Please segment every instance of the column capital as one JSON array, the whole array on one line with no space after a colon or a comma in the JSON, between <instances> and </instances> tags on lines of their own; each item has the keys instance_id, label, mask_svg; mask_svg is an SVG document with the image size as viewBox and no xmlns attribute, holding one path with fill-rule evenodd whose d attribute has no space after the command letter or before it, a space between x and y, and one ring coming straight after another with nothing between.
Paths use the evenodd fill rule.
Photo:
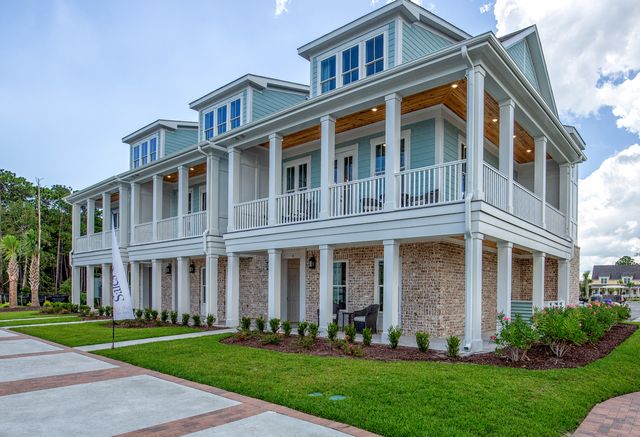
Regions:
<instances>
[{"instance_id":1,"label":"column capital","mask_svg":"<svg viewBox=\"0 0 640 437\"><path fill-rule=\"evenodd\" d=\"M272 141L277 140L275 141L280 141L284 138L283 137L280 133L273 133L269 134L269 140Z\"/></svg>"},{"instance_id":2,"label":"column capital","mask_svg":"<svg viewBox=\"0 0 640 437\"><path fill-rule=\"evenodd\" d=\"M542 135L534 138L535 143L536 145L540 143L542 143L546 144L548 141L547 137L543 135Z\"/></svg>"},{"instance_id":3,"label":"column capital","mask_svg":"<svg viewBox=\"0 0 640 437\"><path fill-rule=\"evenodd\" d=\"M394 100L400 102L401 102L403 98L400 94L396 93L392 93L392 94L385 95L385 102L393 101Z\"/></svg>"},{"instance_id":4,"label":"column capital","mask_svg":"<svg viewBox=\"0 0 640 437\"><path fill-rule=\"evenodd\" d=\"M542 252L533 252L532 255L534 259L542 259L546 258L546 253Z\"/></svg>"},{"instance_id":5,"label":"column capital","mask_svg":"<svg viewBox=\"0 0 640 437\"><path fill-rule=\"evenodd\" d=\"M499 240L501 241L497 241L497 247L500 248L513 248L513 243L509 241L505 241Z\"/></svg>"},{"instance_id":6,"label":"column capital","mask_svg":"<svg viewBox=\"0 0 640 437\"><path fill-rule=\"evenodd\" d=\"M268 250L268 254L271 255L277 255L282 253L282 251L281 249L271 248L269 249Z\"/></svg>"},{"instance_id":7,"label":"column capital","mask_svg":"<svg viewBox=\"0 0 640 437\"><path fill-rule=\"evenodd\" d=\"M333 250L333 246L329 245L320 245L319 248L320 251L324 251Z\"/></svg>"},{"instance_id":8,"label":"column capital","mask_svg":"<svg viewBox=\"0 0 640 437\"><path fill-rule=\"evenodd\" d=\"M508 98L499 102L499 108L503 108L510 107L513 109L515 109L515 103L513 99L509 98Z\"/></svg>"},{"instance_id":9,"label":"column capital","mask_svg":"<svg viewBox=\"0 0 640 437\"><path fill-rule=\"evenodd\" d=\"M388 246L397 245L399 244L398 240L392 239L388 240L383 240L383 246Z\"/></svg>"},{"instance_id":10,"label":"column capital","mask_svg":"<svg viewBox=\"0 0 640 437\"><path fill-rule=\"evenodd\" d=\"M472 239L484 240L484 234L477 232L472 232L470 237L466 235L465 236L465 240Z\"/></svg>"},{"instance_id":11,"label":"column capital","mask_svg":"<svg viewBox=\"0 0 640 437\"><path fill-rule=\"evenodd\" d=\"M240 154L241 152L241 150L237 147L233 147L229 149L228 148L227 153L231 155L232 154Z\"/></svg>"},{"instance_id":12,"label":"column capital","mask_svg":"<svg viewBox=\"0 0 640 437\"><path fill-rule=\"evenodd\" d=\"M320 118L320 122L321 124L328 123L335 123L336 121L335 117L334 117L331 115L325 115L321 117Z\"/></svg>"}]
</instances>

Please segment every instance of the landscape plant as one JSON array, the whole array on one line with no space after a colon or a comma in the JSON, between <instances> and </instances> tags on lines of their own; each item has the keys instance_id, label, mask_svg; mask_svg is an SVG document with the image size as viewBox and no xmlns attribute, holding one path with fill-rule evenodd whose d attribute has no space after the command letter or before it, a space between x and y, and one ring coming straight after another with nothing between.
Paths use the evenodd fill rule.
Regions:
<instances>
[{"instance_id":1,"label":"landscape plant","mask_svg":"<svg viewBox=\"0 0 640 437\"><path fill-rule=\"evenodd\" d=\"M513 321L502 313L498 314L498 323L499 325L498 332L494 339L496 343L496 352L501 355L505 356L513 362L517 362L525 358L527 353L535 343L540 340L540 335L532 325L528 323L518 313Z\"/></svg>"},{"instance_id":2,"label":"landscape plant","mask_svg":"<svg viewBox=\"0 0 640 437\"><path fill-rule=\"evenodd\" d=\"M188 313L183 313L181 317L182 319L182 325L186 326L188 325L191 318L191 315Z\"/></svg>"},{"instance_id":3,"label":"landscape plant","mask_svg":"<svg viewBox=\"0 0 640 437\"><path fill-rule=\"evenodd\" d=\"M269 322L270 328L272 333L275 334L277 333L280 327L280 319L278 318L273 318L269 320Z\"/></svg>"},{"instance_id":4,"label":"landscape plant","mask_svg":"<svg viewBox=\"0 0 640 437\"><path fill-rule=\"evenodd\" d=\"M168 321L169 317L169 311L165 309L163 310L162 310L160 314L160 318L163 323L165 323Z\"/></svg>"},{"instance_id":5,"label":"landscape plant","mask_svg":"<svg viewBox=\"0 0 640 437\"><path fill-rule=\"evenodd\" d=\"M145 308L144 311L144 319L147 321L151 321L152 317L151 316L151 309L149 308Z\"/></svg>"},{"instance_id":6,"label":"landscape plant","mask_svg":"<svg viewBox=\"0 0 640 437\"><path fill-rule=\"evenodd\" d=\"M309 323L307 328L309 336L314 342L317 337L318 331L318 325L317 325L313 323Z\"/></svg>"},{"instance_id":7,"label":"landscape plant","mask_svg":"<svg viewBox=\"0 0 640 437\"><path fill-rule=\"evenodd\" d=\"M461 342L459 337L455 336L451 336L447 338L447 354L449 357L456 358L459 356L460 352L460 344Z\"/></svg>"},{"instance_id":8,"label":"landscape plant","mask_svg":"<svg viewBox=\"0 0 640 437\"><path fill-rule=\"evenodd\" d=\"M300 322L299 321L297 328L298 336L301 338L305 337L306 332L308 325L308 323L304 321Z\"/></svg>"},{"instance_id":9,"label":"landscape plant","mask_svg":"<svg viewBox=\"0 0 640 437\"><path fill-rule=\"evenodd\" d=\"M241 318L241 330L244 331L248 331L250 330L251 322L251 318L246 316L245 316Z\"/></svg>"},{"instance_id":10,"label":"landscape plant","mask_svg":"<svg viewBox=\"0 0 640 437\"><path fill-rule=\"evenodd\" d=\"M208 314L206 318L206 323L209 328L212 328L216 320L216 317L212 314Z\"/></svg>"},{"instance_id":11,"label":"landscape plant","mask_svg":"<svg viewBox=\"0 0 640 437\"><path fill-rule=\"evenodd\" d=\"M19 270L18 259L20 252L20 244L17 238L12 235L5 235L0 242L0 248L4 258L7 263L7 271L9 282L9 307L12 308L17 306L17 294Z\"/></svg>"},{"instance_id":12,"label":"landscape plant","mask_svg":"<svg viewBox=\"0 0 640 437\"><path fill-rule=\"evenodd\" d=\"M158 311L154 309L152 309L151 312L151 317L153 321L156 321L158 317Z\"/></svg>"},{"instance_id":13,"label":"landscape plant","mask_svg":"<svg viewBox=\"0 0 640 437\"><path fill-rule=\"evenodd\" d=\"M262 315L255 319L256 329L259 333L264 333L266 323L265 319Z\"/></svg>"},{"instance_id":14,"label":"landscape plant","mask_svg":"<svg viewBox=\"0 0 640 437\"><path fill-rule=\"evenodd\" d=\"M287 320L286 320L282 322L282 328L285 337L289 337L291 333L292 328L291 326L291 322Z\"/></svg>"},{"instance_id":15,"label":"landscape plant","mask_svg":"<svg viewBox=\"0 0 640 437\"><path fill-rule=\"evenodd\" d=\"M390 345L392 349L397 349L400 337L401 337L403 330L397 326L390 326L388 332L388 337Z\"/></svg>"},{"instance_id":16,"label":"landscape plant","mask_svg":"<svg viewBox=\"0 0 640 437\"><path fill-rule=\"evenodd\" d=\"M328 339L332 342L336 341L338 330L338 326L336 323L332 322L328 324L327 329L327 333Z\"/></svg>"},{"instance_id":17,"label":"landscape plant","mask_svg":"<svg viewBox=\"0 0 640 437\"><path fill-rule=\"evenodd\" d=\"M193 314L191 317L193 324L194 327L200 327L201 325L201 318L200 314ZM188 324L188 319L187 322Z\"/></svg>"},{"instance_id":18,"label":"landscape plant","mask_svg":"<svg viewBox=\"0 0 640 437\"><path fill-rule=\"evenodd\" d=\"M365 327L362 332L363 340L363 345L367 347L371 346L372 340L372 332L371 328L367 327Z\"/></svg>"},{"instance_id":19,"label":"landscape plant","mask_svg":"<svg viewBox=\"0 0 640 437\"><path fill-rule=\"evenodd\" d=\"M344 327L345 340L350 343L355 343L356 339L356 328L354 324L350 324L345 326Z\"/></svg>"},{"instance_id":20,"label":"landscape plant","mask_svg":"<svg viewBox=\"0 0 640 437\"><path fill-rule=\"evenodd\" d=\"M177 324L178 316L178 312L176 311L171 311L170 314L170 319L172 324Z\"/></svg>"},{"instance_id":21,"label":"landscape plant","mask_svg":"<svg viewBox=\"0 0 640 437\"><path fill-rule=\"evenodd\" d=\"M142 320L143 314L143 310L141 309L137 309L134 311L136 319L141 320ZM104 308L105 312L106 312L106 307L105 310Z\"/></svg>"},{"instance_id":22,"label":"landscape plant","mask_svg":"<svg viewBox=\"0 0 640 437\"><path fill-rule=\"evenodd\" d=\"M580 314L573 308L566 309L558 308L548 308L537 312L533 316L532 321L543 343L548 346L557 358L562 358L572 345L582 345L588 340L587 336L581 327Z\"/></svg>"},{"instance_id":23,"label":"landscape plant","mask_svg":"<svg viewBox=\"0 0 640 437\"><path fill-rule=\"evenodd\" d=\"M429 348L430 342L430 337L429 333L421 331L417 331L419 332L416 332L416 341L418 348L421 352L427 352Z\"/></svg>"}]
</instances>

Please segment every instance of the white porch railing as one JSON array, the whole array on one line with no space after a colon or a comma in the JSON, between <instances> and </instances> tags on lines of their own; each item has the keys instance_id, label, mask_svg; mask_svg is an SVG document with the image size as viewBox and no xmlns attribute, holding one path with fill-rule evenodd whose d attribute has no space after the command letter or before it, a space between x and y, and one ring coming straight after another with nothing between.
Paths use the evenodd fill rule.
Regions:
<instances>
[{"instance_id":1,"label":"white porch railing","mask_svg":"<svg viewBox=\"0 0 640 437\"><path fill-rule=\"evenodd\" d=\"M540 198L516 182L514 182L513 191L514 213L517 216L525 220L540 226L542 202Z\"/></svg>"},{"instance_id":2,"label":"white porch railing","mask_svg":"<svg viewBox=\"0 0 640 437\"><path fill-rule=\"evenodd\" d=\"M341 217L354 215L358 215L382 211L384 203L384 175L336 184L329 187L330 203L330 217Z\"/></svg>"},{"instance_id":3,"label":"white porch railing","mask_svg":"<svg viewBox=\"0 0 640 437\"><path fill-rule=\"evenodd\" d=\"M88 236L82 236L77 238L76 237L75 252L84 252L88 251Z\"/></svg>"},{"instance_id":4,"label":"white porch railing","mask_svg":"<svg viewBox=\"0 0 640 437\"><path fill-rule=\"evenodd\" d=\"M134 225L133 239L132 243L136 244L143 243L147 243L153 241L153 222L148 222L146 223L142 223Z\"/></svg>"},{"instance_id":5,"label":"white porch railing","mask_svg":"<svg viewBox=\"0 0 640 437\"><path fill-rule=\"evenodd\" d=\"M183 237L191 237L202 236L206 228L206 211L199 212L193 213L183 216Z\"/></svg>"},{"instance_id":6,"label":"white porch railing","mask_svg":"<svg viewBox=\"0 0 640 437\"><path fill-rule=\"evenodd\" d=\"M268 198L239 203L234 206L234 212L235 220L234 227L238 230L243 230L264 227L268 225Z\"/></svg>"},{"instance_id":7,"label":"white porch railing","mask_svg":"<svg viewBox=\"0 0 640 437\"><path fill-rule=\"evenodd\" d=\"M400 208L427 206L432 205L453 202L462 201L464 197L465 171L465 159L432 166L403 171L396 175L398 182L400 196L398 204Z\"/></svg>"},{"instance_id":8,"label":"white porch railing","mask_svg":"<svg viewBox=\"0 0 640 437\"><path fill-rule=\"evenodd\" d=\"M484 175L483 173L485 199L489 204L506 211L508 208L508 178L493 167L484 162Z\"/></svg>"},{"instance_id":9,"label":"white porch railing","mask_svg":"<svg viewBox=\"0 0 640 437\"><path fill-rule=\"evenodd\" d=\"M111 249L112 247L112 241L111 230L106 230L108 231L104 231L109 235L106 236L105 245L104 249ZM116 241L120 242L120 231L119 229L115 229L116 239Z\"/></svg>"},{"instance_id":10,"label":"white porch railing","mask_svg":"<svg viewBox=\"0 0 640 437\"><path fill-rule=\"evenodd\" d=\"M547 229L548 230L553 233L560 236L565 236L566 234L565 227L566 223L565 219L565 215L560 211L548 204L546 206L545 217Z\"/></svg>"},{"instance_id":11,"label":"white porch railing","mask_svg":"<svg viewBox=\"0 0 640 437\"><path fill-rule=\"evenodd\" d=\"M90 251L101 250L102 248L102 233L95 233L88 236L88 244L87 250Z\"/></svg>"},{"instance_id":12,"label":"white porch railing","mask_svg":"<svg viewBox=\"0 0 640 437\"><path fill-rule=\"evenodd\" d=\"M159 241L174 239L178 237L178 217L173 217L157 221L157 233L156 240Z\"/></svg>"},{"instance_id":13,"label":"white porch railing","mask_svg":"<svg viewBox=\"0 0 640 437\"><path fill-rule=\"evenodd\" d=\"M320 204L320 188L295 192L276 196L276 207L277 215L276 219L278 224L302 222L317 220L319 216Z\"/></svg>"}]
</instances>

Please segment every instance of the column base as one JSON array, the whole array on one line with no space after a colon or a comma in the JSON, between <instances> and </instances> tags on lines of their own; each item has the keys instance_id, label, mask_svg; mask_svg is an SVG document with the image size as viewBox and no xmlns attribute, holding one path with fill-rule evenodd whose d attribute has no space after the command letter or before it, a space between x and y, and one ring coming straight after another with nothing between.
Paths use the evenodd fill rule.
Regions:
<instances>
[{"instance_id":1,"label":"column base","mask_svg":"<svg viewBox=\"0 0 640 437\"><path fill-rule=\"evenodd\" d=\"M468 342L465 341L464 350L470 352L479 352L483 350L483 340L481 339L475 339Z\"/></svg>"},{"instance_id":2,"label":"column base","mask_svg":"<svg viewBox=\"0 0 640 437\"><path fill-rule=\"evenodd\" d=\"M230 319L226 319L228 320L225 320L225 326L229 328L234 328L239 326L239 320Z\"/></svg>"}]
</instances>

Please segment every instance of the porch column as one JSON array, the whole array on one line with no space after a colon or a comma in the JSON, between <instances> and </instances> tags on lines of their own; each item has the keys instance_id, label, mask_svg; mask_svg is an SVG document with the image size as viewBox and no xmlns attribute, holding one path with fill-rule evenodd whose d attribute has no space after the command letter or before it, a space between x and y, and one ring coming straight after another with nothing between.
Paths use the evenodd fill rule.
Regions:
<instances>
[{"instance_id":1,"label":"porch column","mask_svg":"<svg viewBox=\"0 0 640 437\"><path fill-rule=\"evenodd\" d=\"M163 211L162 212L163 200L163 179L162 175L153 175L152 214L152 241L158 240L158 221L162 219Z\"/></svg>"},{"instance_id":2,"label":"porch column","mask_svg":"<svg viewBox=\"0 0 640 437\"><path fill-rule=\"evenodd\" d=\"M94 308L95 286L94 279L94 275L95 271L93 266L86 266L86 279L87 283L86 292L86 303L89 307Z\"/></svg>"},{"instance_id":3,"label":"porch column","mask_svg":"<svg viewBox=\"0 0 640 437\"><path fill-rule=\"evenodd\" d=\"M282 292L281 288L281 273L282 263L281 250L277 249L268 249L268 318L281 318L281 296Z\"/></svg>"},{"instance_id":4,"label":"porch column","mask_svg":"<svg viewBox=\"0 0 640 437\"><path fill-rule=\"evenodd\" d=\"M335 119L331 116L327 115L320 118L321 126L321 168L320 181L321 185L320 196L320 219L326 219L330 218L331 206L330 192L329 188L334 182L333 172L335 157Z\"/></svg>"},{"instance_id":5,"label":"porch column","mask_svg":"<svg viewBox=\"0 0 640 437\"><path fill-rule=\"evenodd\" d=\"M558 268L557 291L557 300L564 301L565 305L577 303L570 301L570 259L558 259Z\"/></svg>"},{"instance_id":6,"label":"porch column","mask_svg":"<svg viewBox=\"0 0 640 437\"><path fill-rule=\"evenodd\" d=\"M111 194L105 191L102 195L102 204L103 226L102 225L103 233L103 248L107 248L110 247L111 237L111 211Z\"/></svg>"},{"instance_id":7,"label":"porch column","mask_svg":"<svg viewBox=\"0 0 640 437\"><path fill-rule=\"evenodd\" d=\"M131 293L131 300L133 308L142 308L143 306L140 290L140 263L133 260L130 264L130 271Z\"/></svg>"},{"instance_id":8,"label":"porch column","mask_svg":"<svg viewBox=\"0 0 640 437\"><path fill-rule=\"evenodd\" d=\"M483 266L482 257L482 246L484 235L479 233L473 233L471 237L465 236L465 303L464 348L470 351L477 351L482 350L483 345L482 334L482 271Z\"/></svg>"},{"instance_id":9,"label":"porch column","mask_svg":"<svg viewBox=\"0 0 640 437\"><path fill-rule=\"evenodd\" d=\"M384 296L383 329L382 338L385 342L388 338L388 331L390 327L396 327L400 326L400 277L401 272L399 250L399 243L395 240L383 240L384 252Z\"/></svg>"},{"instance_id":10,"label":"porch column","mask_svg":"<svg viewBox=\"0 0 640 437\"><path fill-rule=\"evenodd\" d=\"M319 288L319 330L323 335L327 333L328 326L333 320L333 247L326 245L320 245L320 250L319 271L320 269Z\"/></svg>"},{"instance_id":11,"label":"porch column","mask_svg":"<svg viewBox=\"0 0 640 437\"><path fill-rule=\"evenodd\" d=\"M72 241L74 249L74 253L76 250L75 246L76 242L76 239L81 236L81 205L78 203L74 203L72 206Z\"/></svg>"},{"instance_id":12,"label":"porch column","mask_svg":"<svg viewBox=\"0 0 640 437\"><path fill-rule=\"evenodd\" d=\"M470 187L466 190L473 192L473 200L482 200L484 197L483 187L484 147L484 88L485 70L479 66L475 66L467 70L467 162L468 160L467 169L468 174L467 178L470 182Z\"/></svg>"},{"instance_id":13,"label":"porch column","mask_svg":"<svg viewBox=\"0 0 640 437\"><path fill-rule=\"evenodd\" d=\"M240 171L241 153L237 148L233 148L228 151L229 155L228 168L228 223L227 228L229 232L234 231L236 222L235 215L235 205L239 202L240 184Z\"/></svg>"},{"instance_id":14,"label":"porch column","mask_svg":"<svg viewBox=\"0 0 640 437\"><path fill-rule=\"evenodd\" d=\"M276 209L276 196L281 195L282 181L282 136L276 133L269 135L269 178L268 185L269 189L268 208L268 222L270 226L276 225L277 221L278 213Z\"/></svg>"},{"instance_id":15,"label":"porch column","mask_svg":"<svg viewBox=\"0 0 640 437\"><path fill-rule=\"evenodd\" d=\"M87 213L87 235L91 235L95 233L95 199L87 199L86 203Z\"/></svg>"},{"instance_id":16,"label":"porch column","mask_svg":"<svg viewBox=\"0 0 640 437\"><path fill-rule=\"evenodd\" d=\"M152 308L160 312L162 309L162 274L163 270L162 265L162 261L158 259L152 260L151 281L151 298Z\"/></svg>"},{"instance_id":17,"label":"porch column","mask_svg":"<svg viewBox=\"0 0 640 437\"><path fill-rule=\"evenodd\" d=\"M207 229L209 230L209 234L215 236L222 235L219 228L220 206L219 198L220 194L220 185L219 181L220 169L220 158L211 154L207 156L207 172L206 176L207 202L206 206L207 214ZM218 317L215 313L214 316Z\"/></svg>"},{"instance_id":18,"label":"porch column","mask_svg":"<svg viewBox=\"0 0 640 437\"><path fill-rule=\"evenodd\" d=\"M546 227L545 212L546 208L546 167L547 145L547 138L543 136L535 139L535 150L534 173L534 192L541 200L542 205L539 218L541 227Z\"/></svg>"},{"instance_id":19,"label":"porch column","mask_svg":"<svg viewBox=\"0 0 640 437\"><path fill-rule=\"evenodd\" d=\"M73 304L80 304L81 286L81 267L77 266L72 266L72 291L71 300Z\"/></svg>"},{"instance_id":20,"label":"porch column","mask_svg":"<svg viewBox=\"0 0 640 437\"><path fill-rule=\"evenodd\" d=\"M208 254L206 258L206 299L207 315L210 314L217 318L218 318L218 272L219 259L218 255Z\"/></svg>"},{"instance_id":21,"label":"porch column","mask_svg":"<svg viewBox=\"0 0 640 437\"><path fill-rule=\"evenodd\" d=\"M111 273L110 264L102 264L101 268L102 280L102 287L101 306L110 306L112 299L112 278Z\"/></svg>"},{"instance_id":22,"label":"porch column","mask_svg":"<svg viewBox=\"0 0 640 437\"><path fill-rule=\"evenodd\" d=\"M565 216L565 235L570 235L571 215L570 208L571 190L571 165L567 163L559 165L559 209Z\"/></svg>"},{"instance_id":23,"label":"porch column","mask_svg":"<svg viewBox=\"0 0 640 437\"><path fill-rule=\"evenodd\" d=\"M499 170L507 179L507 211L513 213L513 185L514 163L514 115L515 103L510 99L502 101L499 105L500 110L499 121Z\"/></svg>"},{"instance_id":24,"label":"porch column","mask_svg":"<svg viewBox=\"0 0 640 437\"><path fill-rule=\"evenodd\" d=\"M234 253L227 253L227 274L226 307L226 327L235 327L239 325L239 266L240 260L238 255Z\"/></svg>"},{"instance_id":25,"label":"porch column","mask_svg":"<svg viewBox=\"0 0 640 437\"><path fill-rule=\"evenodd\" d=\"M385 157L385 174L384 178L385 188L385 199L383 208L387 211L397 208L398 191L396 181L396 175L400 169L400 152L401 130L401 107L402 97L395 93L385 96L385 142L386 146ZM385 326L385 329L389 328Z\"/></svg>"},{"instance_id":26,"label":"porch column","mask_svg":"<svg viewBox=\"0 0 640 437\"><path fill-rule=\"evenodd\" d=\"M190 306L190 282L189 263L190 261L189 257L177 257L177 272L178 310L177 310L180 316L185 313L191 313Z\"/></svg>"},{"instance_id":27,"label":"porch column","mask_svg":"<svg viewBox=\"0 0 640 437\"><path fill-rule=\"evenodd\" d=\"M506 241L499 241L497 244L497 313L503 313L506 317L511 317L512 283L512 253L513 243Z\"/></svg>"},{"instance_id":28,"label":"porch column","mask_svg":"<svg viewBox=\"0 0 640 437\"><path fill-rule=\"evenodd\" d=\"M125 184L121 184L119 188L119 227L120 233L119 240L120 247L127 247L129 242L129 216L130 212L129 191Z\"/></svg>"},{"instance_id":29,"label":"porch column","mask_svg":"<svg viewBox=\"0 0 640 437\"><path fill-rule=\"evenodd\" d=\"M542 252L533 252L533 276L532 281L533 285L532 298L532 302L533 308L544 309L544 290L545 264L546 254Z\"/></svg>"},{"instance_id":30,"label":"porch column","mask_svg":"<svg viewBox=\"0 0 640 437\"><path fill-rule=\"evenodd\" d=\"M131 182L131 204L130 213L131 211L130 220L130 238L132 242L136 242L135 227L140 221L140 212L141 208L140 195L140 184L135 182Z\"/></svg>"},{"instance_id":31,"label":"porch column","mask_svg":"<svg viewBox=\"0 0 640 437\"><path fill-rule=\"evenodd\" d=\"M178 167L178 203L177 207L178 223L178 237L180 238L184 236L184 217L188 212L188 194L189 186L188 188L189 180L188 171L189 171L187 166L182 165Z\"/></svg>"}]
</instances>

